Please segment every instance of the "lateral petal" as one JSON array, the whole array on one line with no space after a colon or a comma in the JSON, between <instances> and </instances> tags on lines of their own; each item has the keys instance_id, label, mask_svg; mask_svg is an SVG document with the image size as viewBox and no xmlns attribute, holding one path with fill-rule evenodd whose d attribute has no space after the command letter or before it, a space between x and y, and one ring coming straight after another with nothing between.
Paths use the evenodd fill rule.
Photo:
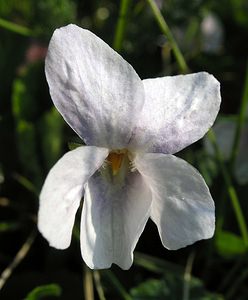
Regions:
<instances>
[{"instance_id":1,"label":"lateral petal","mask_svg":"<svg viewBox=\"0 0 248 300\"><path fill-rule=\"evenodd\" d=\"M152 192L152 197L151 218L156 223L163 245L168 249L175 250L186 246L193 243L198 240L212 237L215 229L215 209L213 201L208 188L199 172L185 161L172 155L158 154L152 154L136 155L135 164L138 170L142 175Z\"/></svg>"},{"instance_id":2,"label":"lateral petal","mask_svg":"<svg viewBox=\"0 0 248 300\"><path fill-rule=\"evenodd\" d=\"M40 202L38 216L38 228L41 233L48 241L51 246L60 249L65 249L70 245L73 226L77 209L78 209L83 192L84 185L92 174L94 174L96 170L100 168L104 160L108 154L108 149L95 147L84 146L76 149L65 154L54 166L50 171L43 186L40 196Z\"/></svg>"},{"instance_id":3,"label":"lateral petal","mask_svg":"<svg viewBox=\"0 0 248 300\"><path fill-rule=\"evenodd\" d=\"M132 144L134 148L140 147L145 149L146 152L160 152L168 154L172 154L179 151L198 140L205 134L212 125L218 113L221 99L219 82L211 75L205 72L195 73L196 74L172 76L143 80L145 91L145 102L134 136L133 134Z\"/></svg>"},{"instance_id":4,"label":"lateral petal","mask_svg":"<svg viewBox=\"0 0 248 300\"><path fill-rule=\"evenodd\" d=\"M91 32L72 24L56 30L53 35L50 42L45 65L46 76L50 89L50 94L55 105L66 121L83 140L89 145L118 149L125 148L131 137L133 128L144 102L144 88L142 82L130 64L125 61L119 54L112 49L103 41Z\"/></svg>"}]
</instances>

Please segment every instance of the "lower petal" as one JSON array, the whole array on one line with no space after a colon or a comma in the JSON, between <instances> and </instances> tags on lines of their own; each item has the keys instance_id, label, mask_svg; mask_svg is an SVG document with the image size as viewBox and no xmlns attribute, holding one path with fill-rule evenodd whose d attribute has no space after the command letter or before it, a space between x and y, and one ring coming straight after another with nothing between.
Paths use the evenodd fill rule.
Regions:
<instances>
[{"instance_id":1,"label":"lower petal","mask_svg":"<svg viewBox=\"0 0 248 300\"><path fill-rule=\"evenodd\" d=\"M55 165L50 171L43 186L40 196L40 203L38 215L38 226L39 230L48 241L51 246L60 249L65 249L70 245L72 230L77 209L78 209L83 192L84 185L92 174L100 167L108 154L108 149L103 148L83 146L76 149L65 154Z\"/></svg>"},{"instance_id":2,"label":"lower petal","mask_svg":"<svg viewBox=\"0 0 248 300\"><path fill-rule=\"evenodd\" d=\"M145 154L143 155L138 155L135 160L135 164L139 172L143 175L152 192L152 198L151 217L158 227L159 233L164 246L169 249L175 250L186 246L193 243L198 240L212 237L214 232L215 224L215 210L213 201L208 188L199 172L185 161L172 155L158 154Z\"/></svg>"},{"instance_id":3,"label":"lower petal","mask_svg":"<svg viewBox=\"0 0 248 300\"><path fill-rule=\"evenodd\" d=\"M129 173L123 183L113 182L106 178L99 172L89 179L85 189L85 194L81 222L81 249L83 258L88 266L95 269L109 268L114 263L118 265L123 269L130 269L133 259L133 251L150 215L151 196L150 191L144 182L141 176L137 172Z\"/></svg>"}]
</instances>

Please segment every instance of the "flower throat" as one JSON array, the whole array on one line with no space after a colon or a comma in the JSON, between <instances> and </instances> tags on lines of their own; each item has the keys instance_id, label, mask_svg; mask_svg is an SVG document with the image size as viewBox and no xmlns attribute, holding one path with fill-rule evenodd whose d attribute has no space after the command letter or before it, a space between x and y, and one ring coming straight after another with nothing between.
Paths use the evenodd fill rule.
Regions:
<instances>
[{"instance_id":1,"label":"flower throat","mask_svg":"<svg viewBox=\"0 0 248 300\"><path fill-rule=\"evenodd\" d=\"M108 164L111 169L113 177L114 176L116 176L122 167L122 166L128 158L127 152L129 152L125 149L121 149L123 150L115 150L110 152L106 160Z\"/></svg>"}]
</instances>

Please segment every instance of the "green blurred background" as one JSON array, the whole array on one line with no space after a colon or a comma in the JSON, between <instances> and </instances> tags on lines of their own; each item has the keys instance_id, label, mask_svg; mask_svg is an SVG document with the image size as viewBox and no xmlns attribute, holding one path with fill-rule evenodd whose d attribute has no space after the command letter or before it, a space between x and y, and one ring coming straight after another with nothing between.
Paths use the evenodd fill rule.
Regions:
<instances>
[{"instance_id":1,"label":"green blurred background","mask_svg":"<svg viewBox=\"0 0 248 300\"><path fill-rule=\"evenodd\" d=\"M106 271L92 272L85 268L80 254L77 222L74 229L74 236L71 247L63 252L49 247L47 242L37 233L36 224L39 191L50 168L78 139L75 134L65 123L54 107L50 98L44 72L44 60L49 40L55 28L71 23L75 23L94 32L110 45L114 43L122 4L128 3L121 42L116 48L128 62L132 64L141 78L181 74L169 41L160 29L148 1L142 0L123 1L71 0L0 0L0 275L0 300L29 299L93 299L91 284L93 285L95 299L170 299L174 300L248 299L248 237L247 233L248 211L248 127L247 123L248 81L247 71L248 45L248 0L180 0L154 1L160 10L175 38L189 67L189 72L206 71L213 74L221 83L222 103L221 112L214 128L217 142L206 137L178 154L200 170L208 184L216 204L216 233L213 239L199 242L179 251L169 251L162 247L155 225L149 221L136 248L134 266L128 271L123 271L115 266Z\"/></svg>"}]
</instances>

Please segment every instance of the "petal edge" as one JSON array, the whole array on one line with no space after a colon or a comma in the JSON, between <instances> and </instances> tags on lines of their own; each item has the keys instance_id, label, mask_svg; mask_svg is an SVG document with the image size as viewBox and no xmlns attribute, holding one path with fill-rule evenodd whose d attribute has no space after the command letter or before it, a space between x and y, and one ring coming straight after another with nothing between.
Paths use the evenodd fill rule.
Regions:
<instances>
[{"instance_id":1,"label":"petal edge","mask_svg":"<svg viewBox=\"0 0 248 300\"><path fill-rule=\"evenodd\" d=\"M48 241L51 246L60 249L66 249L70 244L72 230L77 209L78 209L83 192L84 185L92 174L101 166L108 153L108 149L102 148L83 146L67 153L58 161L50 171L46 179L40 194L40 202L38 216L38 228L41 233Z\"/></svg>"},{"instance_id":2,"label":"petal edge","mask_svg":"<svg viewBox=\"0 0 248 300\"><path fill-rule=\"evenodd\" d=\"M145 102L132 142L133 147L145 148L146 152L156 152L169 154L173 154L179 151L203 137L203 136L213 124L219 110L221 100L220 91L220 84L214 77L206 72L202 72L193 74L163 77L143 80L145 91Z\"/></svg>"},{"instance_id":3,"label":"petal edge","mask_svg":"<svg viewBox=\"0 0 248 300\"><path fill-rule=\"evenodd\" d=\"M137 168L144 177L149 185L153 195L152 202L151 218L156 223L163 244L167 249L174 250L184 247L202 239L207 239L213 237L215 226L215 209L213 201L208 188L199 172L185 161L172 155L158 154L144 154L136 157L135 162Z\"/></svg>"}]
</instances>

